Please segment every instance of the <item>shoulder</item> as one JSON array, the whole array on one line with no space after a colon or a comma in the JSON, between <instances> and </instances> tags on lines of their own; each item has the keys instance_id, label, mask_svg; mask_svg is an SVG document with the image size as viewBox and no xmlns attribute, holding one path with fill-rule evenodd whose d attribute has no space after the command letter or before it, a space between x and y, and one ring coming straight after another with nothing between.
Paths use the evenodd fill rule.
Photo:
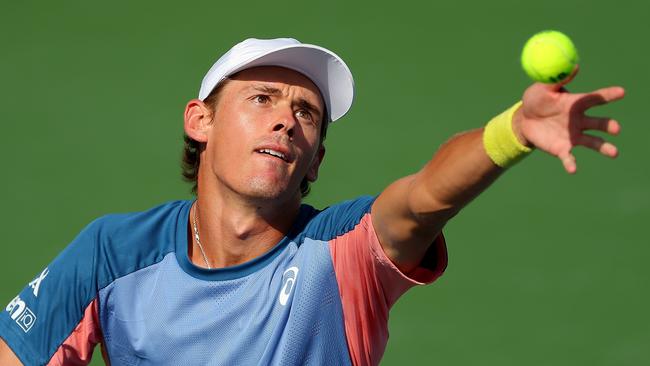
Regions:
<instances>
[{"instance_id":1,"label":"shoulder","mask_svg":"<svg viewBox=\"0 0 650 366\"><path fill-rule=\"evenodd\" d=\"M86 261L91 262L93 266L92 270L98 275L98 283L100 287L113 280L134 271L151 265L161 261L166 254L175 251L177 244L186 234L187 213L192 201L172 201L141 212L110 214L98 218L85 227L65 250L61 253L57 259L68 263Z\"/></svg>"},{"instance_id":2,"label":"shoulder","mask_svg":"<svg viewBox=\"0 0 650 366\"><path fill-rule=\"evenodd\" d=\"M148 238L163 239L166 241L173 241L176 237L169 237L169 234L174 234L183 216L191 204L191 201L171 201L141 212L120 213L108 214L98 218L92 222L84 229L92 232L100 241L104 239L114 239L112 244L119 244L122 240L127 241L131 241Z\"/></svg>"},{"instance_id":3,"label":"shoulder","mask_svg":"<svg viewBox=\"0 0 650 366\"><path fill-rule=\"evenodd\" d=\"M307 207L308 212L306 222L304 226L303 235L312 239L327 241L342 235L353 230L362 220L364 216L369 215L371 207L376 197L374 196L361 196L353 199L344 201L328 207L322 210L318 210L308 205L302 205Z\"/></svg>"},{"instance_id":4,"label":"shoulder","mask_svg":"<svg viewBox=\"0 0 650 366\"><path fill-rule=\"evenodd\" d=\"M0 336L26 364L46 364L58 352L56 357L75 357L90 352L96 335L100 333L97 321L97 293L116 280L138 270L160 262L166 254L175 250L177 243L187 235L187 213L192 201L174 201L140 212L106 215L95 220L85 227L67 247L10 302L5 312L0 312Z\"/></svg>"}]
</instances>

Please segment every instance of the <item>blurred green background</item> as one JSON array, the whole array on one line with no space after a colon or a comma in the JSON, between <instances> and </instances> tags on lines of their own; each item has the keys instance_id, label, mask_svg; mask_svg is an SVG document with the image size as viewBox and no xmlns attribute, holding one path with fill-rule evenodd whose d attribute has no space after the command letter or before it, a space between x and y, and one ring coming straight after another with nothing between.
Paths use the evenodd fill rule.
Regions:
<instances>
[{"instance_id":1,"label":"blurred green background","mask_svg":"<svg viewBox=\"0 0 650 366\"><path fill-rule=\"evenodd\" d=\"M330 48L344 57L356 77L356 100L351 113L331 127L321 176L307 202L320 207L362 194L376 194L394 179L418 170L445 140L457 132L479 126L518 100L529 83L517 60L525 40L536 31L550 28L564 31L573 38L581 54L581 73L568 89L582 92L609 85L626 86L627 98L613 105L596 109L591 113L614 116L624 128L615 141L621 154L615 162L590 151L576 151L579 173L568 177L557 160L538 152L517 166L452 221L446 229L450 260L446 274L435 284L408 292L391 311L391 336L382 365L650 365L650 245L646 231L650 214L650 174L647 114L650 78L647 70L650 4L642 1L570 1L320 2L169 2L27 1L0 4L0 118L1 214L0 302L7 303L93 218L107 213L142 210L168 200L190 197L189 186L181 181L179 164L184 104L197 95L202 76L221 53L243 38L289 36ZM96 352L93 365L102 364Z\"/></svg>"}]
</instances>

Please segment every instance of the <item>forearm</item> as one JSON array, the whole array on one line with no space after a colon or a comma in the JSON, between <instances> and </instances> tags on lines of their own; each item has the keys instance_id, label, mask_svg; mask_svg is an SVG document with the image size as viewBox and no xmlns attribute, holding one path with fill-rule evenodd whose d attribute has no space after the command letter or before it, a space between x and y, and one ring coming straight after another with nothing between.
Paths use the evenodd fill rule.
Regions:
<instances>
[{"instance_id":1,"label":"forearm","mask_svg":"<svg viewBox=\"0 0 650 366\"><path fill-rule=\"evenodd\" d=\"M417 222L417 225L436 234L451 217L493 183L503 170L532 151L520 128L523 120L521 103L517 103L490 121L486 127L457 135L444 144L429 163L414 177L408 198L408 210Z\"/></svg>"},{"instance_id":2,"label":"forearm","mask_svg":"<svg viewBox=\"0 0 650 366\"><path fill-rule=\"evenodd\" d=\"M466 132L453 137L443 145L428 164L417 173L394 182L377 198L372 210L373 223L382 246L391 260L403 270L407 271L416 267L433 240L451 218L496 180L505 168L530 152L532 147L559 158L568 173L576 173L576 163L571 151L576 145L582 145L609 157L617 157L617 147L601 138L584 132L591 130L598 130L613 135L618 134L620 127L617 121L606 117L585 116L586 109L624 98L625 90L619 87L611 87L584 94L572 94L563 89L561 84L548 84L535 83L525 91L521 105L517 104L492 120L486 128Z\"/></svg>"},{"instance_id":3,"label":"forearm","mask_svg":"<svg viewBox=\"0 0 650 366\"><path fill-rule=\"evenodd\" d=\"M388 257L402 270L407 272L416 267L429 246L445 225L459 210L486 189L504 170L493 163L483 148L483 129L477 129L456 135L442 145L430 161L417 173L394 182L379 196L373 207L373 223L380 241Z\"/></svg>"},{"instance_id":4,"label":"forearm","mask_svg":"<svg viewBox=\"0 0 650 366\"><path fill-rule=\"evenodd\" d=\"M504 170L493 163L487 154L483 145L483 128L457 134L446 142L420 172L414 176L408 196L408 209L419 222L426 227L431 227L432 232L438 230L463 207L470 202L494 182Z\"/></svg>"}]
</instances>

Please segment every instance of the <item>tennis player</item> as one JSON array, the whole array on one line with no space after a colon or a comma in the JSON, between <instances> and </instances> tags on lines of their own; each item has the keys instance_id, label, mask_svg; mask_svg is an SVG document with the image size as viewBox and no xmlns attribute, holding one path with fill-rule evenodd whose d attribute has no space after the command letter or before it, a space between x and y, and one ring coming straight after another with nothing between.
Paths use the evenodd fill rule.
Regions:
<instances>
[{"instance_id":1,"label":"tennis player","mask_svg":"<svg viewBox=\"0 0 650 366\"><path fill-rule=\"evenodd\" d=\"M327 49L285 38L268 40L249 39L239 43L222 56L205 75L197 98L188 102L184 114L185 145L184 176L195 184L196 200L168 202L143 212L107 215L92 222L0 312L0 365L87 365L95 346L100 343L105 362L114 365L378 365L388 340L387 320L390 307L412 286L431 283L442 274L448 262L442 228L461 209L496 180L506 169L536 148L559 158L568 174L577 171L571 150L580 144L610 158L618 155L615 145L584 132L592 129L616 135L621 127L613 119L585 116L587 108L623 98L623 88L611 87L584 94L571 94L561 85L533 84L516 104L481 128L458 134L443 145L428 164L418 172L395 181L377 196L363 196L319 210L302 203L325 157L324 141L329 124L341 118L353 104L353 77L342 59Z\"/></svg>"}]
</instances>

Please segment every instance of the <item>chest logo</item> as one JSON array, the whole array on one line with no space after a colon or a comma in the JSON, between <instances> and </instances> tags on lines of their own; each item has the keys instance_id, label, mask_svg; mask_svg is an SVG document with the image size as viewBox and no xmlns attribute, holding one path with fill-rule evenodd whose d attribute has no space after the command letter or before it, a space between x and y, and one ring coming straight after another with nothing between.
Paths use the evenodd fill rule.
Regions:
<instances>
[{"instance_id":1,"label":"chest logo","mask_svg":"<svg viewBox=\"0 0 650 366\"><path fill-rule=\"evenodd\" d=\"M287 269L283 274L283 285L280 291L279 296L279 301L282 306L286 305L295 285L295 284L299 270L299 268L294 266Z\"/></svg>"}]
</instances>

